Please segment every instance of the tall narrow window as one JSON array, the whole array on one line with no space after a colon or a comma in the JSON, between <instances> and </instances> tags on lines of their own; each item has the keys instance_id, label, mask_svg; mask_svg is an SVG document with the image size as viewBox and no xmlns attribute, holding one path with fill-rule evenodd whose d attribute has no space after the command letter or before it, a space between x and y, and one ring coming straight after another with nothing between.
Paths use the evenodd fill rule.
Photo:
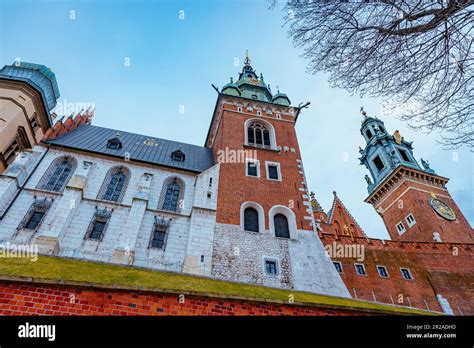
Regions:
<instances>
[{"instance_id":1,"label":"tall narrow window","mask_svg":"<svg viewBox=\"0 0 474 348\"><path fill-rule=\"evenodd\" d=\"M275 233L276 237L289 238L290 238L288 221L285 215L281 214L276 214L274 217L274 223Z\"/></svg>"},{"instance_id":2,"label":"tall narrow window","mask_svg":"<svg viewBox=\"0 0 474 348\"><path fill-rule=\"evenodd\" d=\"M36 229L43 218L45 214L45 212L41 211L35 211L30 218L27 223L25 227L25 229L31 230L35 230Z\"/></svg>"},{"instance_id":3,"label":"tall narrow window","mask_svg":"<svg viewBox=\"0 0 474 348\"><path fill-rule=\"evenodd\" d=\"M125 192L129 177L129 171L124 167L115 167L111 169L107 174L101 189L99 192L99 198L105 200L118 202L121 201Z\"/></svg>"},{"instance_id":4,"label":"tall narrow window","mask_svg":"<svg viewBox=\"0 0 474 348\"><path fill-rule=\"evenodd\" d=\"M162 193L160 198L159 209L176 212L180 212L182 208L184 203L183 199L184 193L184 185L182 181L175 177L167 179L164 183Z\"/></svg>"},{"instance_id":5,"label":"tall narrow window","mask_svg":"<svg viewBox=\"0 0 474 348\"><path fill-rule=\"evenodd\" d=\"M36 231L39 227L52 203L51 199L44 198L42 199L35 199L35 200L22 220L17 228L18 230L23 229L32 231Z\"/></svg>"},{"instance_id":6,"label":"tall narrow window","mask_svg":"<svg viewBox=\"0 0 474 348\"><path fill-rule=\"evenodd\" d=\"M151 237L149 245L150 248L159 249L165 249L166 239L171 220L164 217L155 216L155 220L154 223Z\"/></svg>"},{"instance_id":7,"label":"tall narrow window","mask_svg":"<svg viewBox=\"0 0 474 348\"><path fill-rule=\"evenodd\" d=\"M103 239L108 222L111 216L111 211L104 208L102 209L96 208L96 210L86 233L85 238L91 240L100 241Z\"/></svg>"},{"instance_id":8,"label":"tall narrow window","mask_svg":"<svg viewBox=\"0 0 474 348\"><path fill-rule=\"evenodd\" d=\"M254 208L249 207L244 210L244 228L246 231L259 232L259 228L258 213Z\"/></svg>"},{"instance_id":9,"label":"tall narrow window","mask_svg":"<svg viewBox=\"0 0 474 348\"><path fill-rule=\"evenodd\" d=\"M369 130L371 129L367 129L366 132L366 134L369 141L372 137L373 136L371 131Z\"/></svg>"},{"instance_id":10,"label":"tall narrow window","mask_svg":"<svg viewBox=\"0 0 474 348\"><path fill-rule=\"evenodd\" d=\"M70 157L60 157L53 161L48 169L43 176L38 185L39 189L58 192L62 192L67 183L72 175L76 167L77 162L74 158Z\"/></svg>"},{"instance_id":11,"label":"tall narrow window","mask_svg":"<svg viewBox=\"0 0 474 348\"><path fill-rule=\"evenodd\" d=\"M384 168L385 167L380 157L380 156L377 155L373 160L373 162L376 167L378 172L382 171Z\"/></svg>"}]
</instances>

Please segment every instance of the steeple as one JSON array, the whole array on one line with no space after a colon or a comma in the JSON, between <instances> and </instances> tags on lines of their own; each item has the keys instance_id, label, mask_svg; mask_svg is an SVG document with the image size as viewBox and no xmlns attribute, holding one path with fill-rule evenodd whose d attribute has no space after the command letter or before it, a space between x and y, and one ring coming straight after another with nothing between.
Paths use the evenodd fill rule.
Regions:
<instances>
[{"instance_id":1,"label":"steeple","mask_svg":"<svg viewBox=\"0 0 474 348\"><path fill-rule=\"evenodd\" d=\"M361 107L361 112L363 117L360 131L366 142L365 149L360 148L359 153L361 154L360 161L369 170L371 177L366 176L369 194L376 188L378 184L398 167L402 165L414 169L423 170L414 157L412 143L405 140L397 129L391 136L387 131L382 120L375 117L370 117ZM424 171L433 170L429 167L424 167Z\"/></svg>"},{"instance_id":2,"label":"steeple","mask_svg":"<svg viewBox=\"0 0 474 348\"><path fill-rule=\"evenodd\" d=\"M258 75L252 66L248 51L246 53L244 60L244 65L241 72L238 77L238 79L235 83L233 80L222 88L222 93L225 94L271 103L287 106L291 105L291 102L286 94L279 92L273 96L269 85L264 82L264 78L262 72Z\"/></svg>"}]
</instances>

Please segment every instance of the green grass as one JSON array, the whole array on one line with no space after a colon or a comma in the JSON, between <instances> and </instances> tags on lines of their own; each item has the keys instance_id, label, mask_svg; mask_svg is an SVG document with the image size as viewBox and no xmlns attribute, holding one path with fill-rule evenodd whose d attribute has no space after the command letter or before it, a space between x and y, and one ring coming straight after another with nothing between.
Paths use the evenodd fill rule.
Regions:
<instances>
[{"instance_id":1,"label":"green grass","mask_svg":"<svg viewBox=\"0 0 474 348\"><path fill-rule=\"evenodd\" d=\"M131 287L139 287L143 289L181 293L182 292L222 296L230 296L250 298L255 300L278 301L288 302L290 295L294 296L294 302L322 305L326 305L359 309L378 310L395 314L429 314L425 311L392 306L369 302L365 302L329 296L243 284L164 272L154 271L130 267L45 256L40 256L36 263L24 258L0 258L0 276L15 276L90 283L101 285L111 285Z\"/></svg>"}]
</instances>

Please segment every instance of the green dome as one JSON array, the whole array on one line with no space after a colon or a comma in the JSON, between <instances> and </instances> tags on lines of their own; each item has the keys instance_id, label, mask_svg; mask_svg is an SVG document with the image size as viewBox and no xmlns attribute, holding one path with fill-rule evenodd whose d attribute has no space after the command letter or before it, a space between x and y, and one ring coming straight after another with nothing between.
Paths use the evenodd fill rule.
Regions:
<instances>
[{"instance_id":1,"label":"green dome","mask_svg":"<svg viewBox=\"0 0 474 348\"><path fill-rule=\"evenodd\" d=\"M289 99L286 94L282 93L279 92L273 96L272 101L273 103L286 106L290 106L291 105L291 101Z\"/></svg>"}]
</instances>

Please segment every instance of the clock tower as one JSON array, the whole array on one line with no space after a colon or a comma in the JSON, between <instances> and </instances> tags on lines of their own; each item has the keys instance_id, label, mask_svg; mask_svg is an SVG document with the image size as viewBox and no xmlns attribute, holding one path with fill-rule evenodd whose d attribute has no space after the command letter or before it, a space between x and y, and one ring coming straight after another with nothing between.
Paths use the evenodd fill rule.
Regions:
<instances>
[{"instance_id":1,"label":"clock tower","mask_svg":"<svg viewBox=\"0 0 474 348\"><path fill-rule=\"evenodd\" d=\"M446 186L449 179L439 175L430 167L428 161L421 159L421 166L414 157L412 143L405 140L397 129L391 136L387 131L383 122L375 117L368 117L363 110L363 119L360 131L366 142L365 149L359 148L361 164L366 166L371 174L365 176L368 186L369 195L364 201L371 204L382 218L392 239L410 241L429 242L474 243L474 231L451 196Z\"/></svg>"}]
</instances>

